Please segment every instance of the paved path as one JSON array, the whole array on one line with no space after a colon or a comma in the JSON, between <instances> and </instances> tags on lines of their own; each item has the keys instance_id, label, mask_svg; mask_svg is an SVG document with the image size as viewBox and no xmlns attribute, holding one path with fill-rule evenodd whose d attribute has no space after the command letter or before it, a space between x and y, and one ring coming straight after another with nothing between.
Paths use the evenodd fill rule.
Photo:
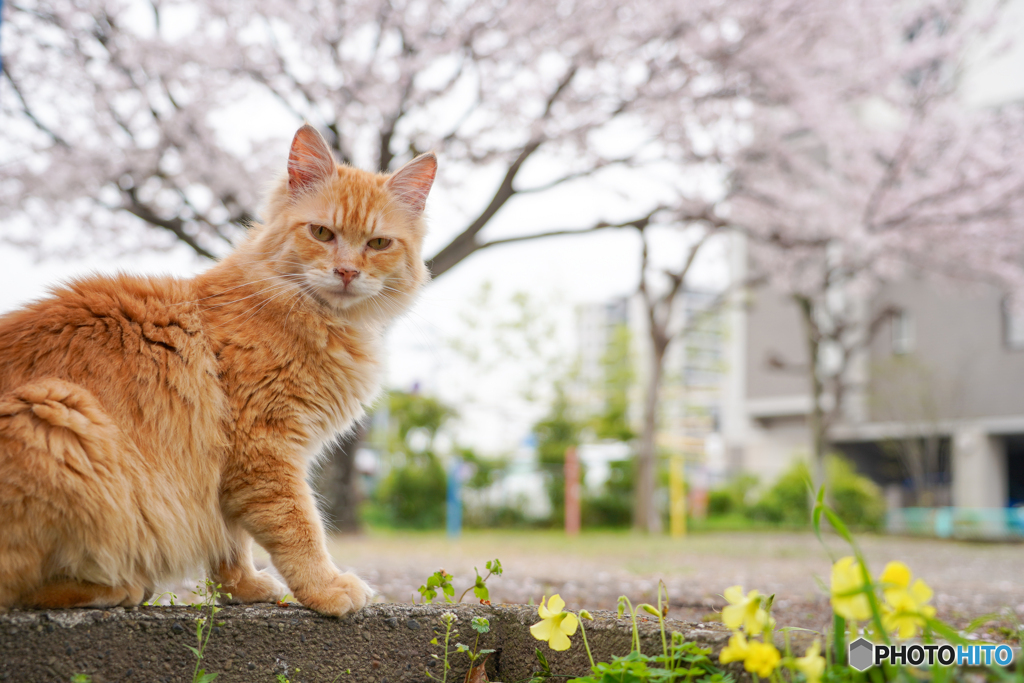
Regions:
<instances>
[{"instance_id":1,"label":"paved path","mask_svg":"<svg viewBox=\"0 0 1024 683\"><path fill-rule=\"evenodd\" d=\"M615 608L618 596L624 594L634 601L654 601L659 578L667 583L674 617L692 621L711 619L724 602L720 595L732 584L776 594L775 614L780 624L821 629L830 617L826 593L818 583L828 581L830 565L828 552L811 533L701 533L680 541L618 533L592 533L571 540L556 532L472 531L453 543L440 534L388 532L333 539L331 548L339 565L356 570L380 591L383 600L407 602L429 574L442 567L456 576L457 595L472 582L474 565L482 568L487 559L501 558L506 574L489 582L494 602L526 603L557 592L571 608ZM939 616L963 625L975 616L1009 609L1024 621L1024 544L967 543L885 536L865 536L858 539L876 576L889 560L902 560L934 589ZM838 538L827 539L837 558L850 552Z\"/></svg>"}]
</instances>

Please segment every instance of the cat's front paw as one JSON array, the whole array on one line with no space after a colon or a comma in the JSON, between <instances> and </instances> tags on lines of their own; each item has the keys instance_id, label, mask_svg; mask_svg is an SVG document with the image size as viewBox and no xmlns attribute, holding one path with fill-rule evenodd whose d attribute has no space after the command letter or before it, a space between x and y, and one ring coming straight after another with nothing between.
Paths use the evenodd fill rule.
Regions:
<instances>
[{"instance_id":1,"label":"cat's front paw","mask_svg":"<svg viewBox=\"0 0 1024 683\"><path fill-rule=\"evenodd\" d=\"M226 602L237 603L273 603L285 597L288 591L282 583L264 571L258 571L245 574L237 578L235 582L222 584L221 593L230 594L231 598L226 598Z\"/></svg>"},{"instance_id":2,"label":"cat's front paw","mask_svg":"<svg viewBox=\"0 0 1024 683\"><path fill-rule=\"evenodd\" d=\"M373 589L353 573L337 574L327 586L317 591L311 591L310 594L295 595L303 605L323 614L337 616L341 616L360 609L364 607L374 594Z\"/></svg>"}]
</instances>

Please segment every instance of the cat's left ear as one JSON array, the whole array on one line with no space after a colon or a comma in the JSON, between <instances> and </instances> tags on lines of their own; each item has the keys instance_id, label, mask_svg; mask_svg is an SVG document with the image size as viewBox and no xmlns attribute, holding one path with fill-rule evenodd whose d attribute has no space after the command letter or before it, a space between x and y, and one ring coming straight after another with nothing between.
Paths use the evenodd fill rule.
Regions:
<instances>
[{"instance_id":1,"label":"cat's left ear","mask_svg":"<svg viewBox=\"0 0 1024 683\"><path fill-rule=\"evenodd\" d=\"M296 133L293 139L288 161L289 189L293 192L304 190L331 177L335 171L335 164L333 155L325 140L311 125L305 124Z\"/></svg>"},{"instance_id":2,"label":"cat's left ear","mask_svg":"<svg viewBox=\"0 0 1024 683\"><path fill-rule=\"evenodd\" d=\"M432 186L435 177L437 166L436 156L431 152L419 156L406 164L392 175L385 183L385 188L390 191L401 204L415 214L423 213L427 196Z\"/></svg>"}]
</instances>

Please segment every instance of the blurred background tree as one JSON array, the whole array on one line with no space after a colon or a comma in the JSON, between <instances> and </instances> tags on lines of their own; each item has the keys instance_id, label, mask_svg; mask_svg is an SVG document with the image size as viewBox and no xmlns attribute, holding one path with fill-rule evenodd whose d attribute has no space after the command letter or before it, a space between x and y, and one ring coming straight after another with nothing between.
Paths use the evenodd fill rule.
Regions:
<instances>
[{"instance_id":1,"label":"blurred background tree","mask_svg":"<svg viewBox=\"0 0 1024 683\"><path fill-rule=\"evenodd\" d=\"M386 523L398 527L423 528L438 528L444 526L447 483L447 475L436 448L438 434L448 421L455 417L455 411L434 398L401 391L391 391L388 396L389 429L387 437L386 472L376 491L375 501L380 509L376 516Z\"/></svg>"},{"instance_id":2,"label":"blurred background tree","mask_svg":"<svg viewBox=\"0 0 1024 683\"><path fill-rule=\"evenodd\" d=\"M705 242L698 236L728 228L746 235L750 270L737 285L762 278L797 302L804 320L807 360L775 357L776 365L804 373L811 388L814 474L821 481L830 433L849 393L847 369L892 311L882 304L865 320L859 303L884 282L926 270L1024 292L1024 112L1019 104L982 108L965 101L961 78L972 54L997 23L1002 4L976 10L964 0L903 5L871 0L835 4L816 0L693 0L529 2L409 0L205 2L189 0L19 0L5 4L0 140L0 213L4 240L38 254L117 253L184 245L203 258L221 255L243 236L268 169L281 168L288 135L305 119L325 133L340 161L385 171L427 148L441 153L445 167L437 188L459 211L428 256L436 278L481 249L545 237L635 228L642 240L661 225L695 237L688 251L641 264L640 281L650 319L651 366L633 476L638 527L657 529L653 492L661 373L656 363L677 333L670 324L672 295L685 289L686 266ZM351 500L358 429L334 450L337 501ZM550 211L566 188L585 186L618 203L575 202L564 214ZM515 230L498 232L494 224L513 207L530 217Z\"/></svg>"},{"instance_id":3,"label":"blurred background tree","mask_svg":"<svg viewBox=\"0 0 1024 683\"><path fill-rule=\"evenodd\" d=\"M565 512L565 479L564 468L567 449L579 447L581 424L572 414L572 409L564 388L561 382L556 382L555 393L548 415L535 425L534 430L536 441L537 460L544 474L545 483L552 508L551 522L558 527L564 522Z\"/></svg>"},{"instance_id":4,"label":"blurred background tree","mask_svg":"<svg viewBox=\"0 0 1024 683\"><path fill-rule=\"evenodd\" d=\"M773 357L773 366L807 375L811 399L812 464L816 481L822 482L831 429L846 411L849 394L860 389L851 370L875 335L897 312L884 301L871 301L884 284L929 271L963 282L990 283L1007 292L1024 293L1024 184L1024 107L1018 102L989 107L970 101L963 78L992 38L1004 5L981 7L958 0L896 5L887 2L815 3L815 11L788 11L798 3L768 3L754 30L759 37L734 57L749 78L750 139L732 163L729 205L731 223L749 236L751 272L796 303L803 321L806 352L801 359ZM992 49L1004 49L1008 43L1000 39Z\"/></svg>"},{"instance_id":5,"label":"blurred background tree","mask_svg":"<svg viewBox=\"0 0 1024 683\"><path fill-rule=\"evenodd\" d=\"M636 379L631 350L632 339L629 327L624 324L618 324L614 328L602 361L603 371L603 396L604 408L602 412L591 420L594 436L599 439L628 442L634 439L636 435L632 427L629 413L630 391Z\"/></svg>"}]
</instances>

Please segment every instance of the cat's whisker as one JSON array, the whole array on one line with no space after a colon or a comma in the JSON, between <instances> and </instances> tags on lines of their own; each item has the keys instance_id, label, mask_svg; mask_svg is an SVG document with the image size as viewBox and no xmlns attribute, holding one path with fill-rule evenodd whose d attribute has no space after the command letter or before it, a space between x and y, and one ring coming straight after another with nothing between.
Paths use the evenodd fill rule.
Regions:
<instances>
[{"instance_id":1,"label":"cat's whisker","mask_svg":"<svg viewBox=\"0 0 1024 683\"><path fill-rule=\"evenodd\" d=\"M436 324L432 320L412 309L404 311L407 318L407 323L411 325L413 332L418 336L420 341L427 350L435 365L443 364L445 360L440 350L445 346L443 341L438 340L444 336L438 330Z\"/></svg>"},{"instance_id":2,"label":"cat's whisker","mask_svg":"<svg viewBox=\"0 0 1024 683\"><path fill-rule=\"evenodd\" d=\"M281 283L267 287L244 297L206 307L207 310L211 310L236 303L263 294L272 289L282 286L294 286L295 283L291 282L284 283Z\"/></svg>"},{"instance_id":3,"label":"cat's whisker","mask_svg":"<svg viewBox=\"0 0 1024 683\"><path fill-rule=\"evenodd\" d=\"M283 276L280 274L276 274L268 277L246 282L198 299L183 301L182 304L187 304L196 303L225 294L230 291L268 280Z\"/></svg>"},{"instance_id":4,"label":"cat's whisker","mask_svg":"<svg viewBox=\"0 0 1024 683\"><path fill-rule=\"evenodd\" d=\"M261 300L254 303L250 306L240 313L229 319L211 327L210 329L217 329L234 321L252 311L257 312L272 301L282 295L294 290L301 291L296 285L289 283L275 288L273 287L260 293L265 294L271 291L276 292L265 301ZM251 315L241 322L243 323L249 320L252 316Z\"/></svg>"},{"instance_id":5,"label":"cat's whisker","mask_svg":"<svg viewBox=\"0 0 1024 683\"><path fill-rule=\"evenodd\" d=\"M287 327L290 320L291 315L298 303L302 301L304 297L305 298L312 300L310 296L300 287L298 290L299 297L298 295L295 300L289 309L284 321L283 326Z\"/></svg>"},{"instance_id":6,"label":"cat's whisker","mask_svg":"<svg viewBox=\"0 0 1024 683\"><path fill-rule=\"evenodd\" d=\"M290 283L285 282L267 286L252 294L215 305L207 307L206 310L212 310L237 303L243 301L285 288L296 286L295 283Z\"/></svg>"},{"instance_id":7,"label":"cat's whisker","mask_svg":"<svg viewBox=\"0 0 1024 683\"><path fill-rule=\"evenodd\" d=\"M243 325L274 301L282 296L289 295L293 295L302 290L289 291L281 291L269 298L262 305L252 307L255 309L243 320L239 324L239 326Z\"/></svg>"}]
</instances>

